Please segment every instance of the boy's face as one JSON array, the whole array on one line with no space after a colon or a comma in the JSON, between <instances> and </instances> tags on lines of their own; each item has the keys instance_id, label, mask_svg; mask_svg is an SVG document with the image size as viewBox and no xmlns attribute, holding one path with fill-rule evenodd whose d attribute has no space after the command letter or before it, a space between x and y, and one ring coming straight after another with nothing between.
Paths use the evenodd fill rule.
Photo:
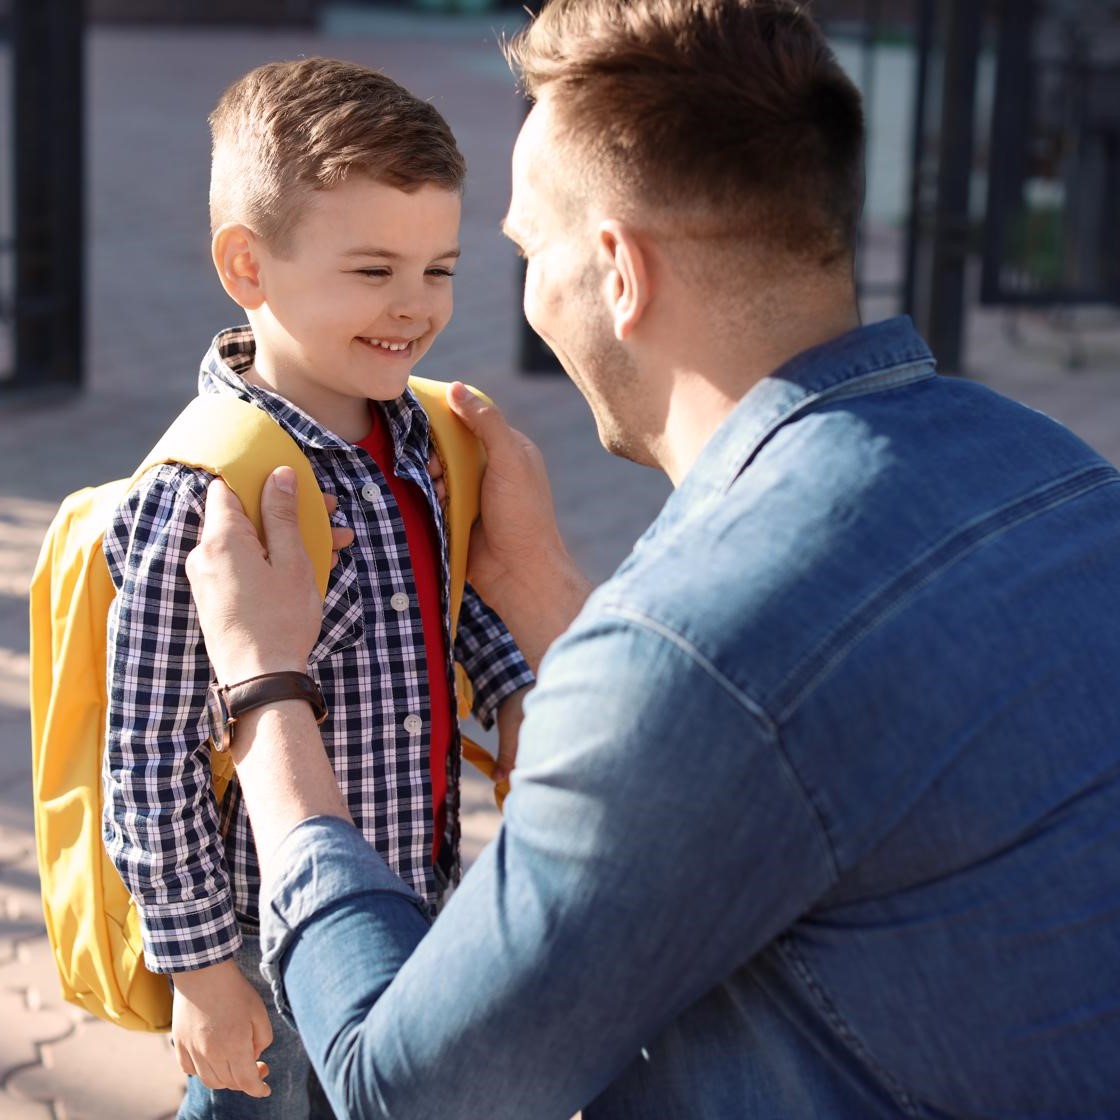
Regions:
<instances>
[{"instance_id":1,"label":"boy's face","mask_svg":"<svg viewBox=\"0 0 1120 1120\"><path fill-rule=\"evenodd\" d=\"M412 369L450 319L452 311L452 276L459 253L460 194L429 184L409 193L356 175L337 187L313 193L283 256L258 246L259 280L264 303L251 314L257 345L256 371L280 393L329 427L334 417L352 415L354 401L389 400L401 395Z\"/></svg>"}]
</instances>

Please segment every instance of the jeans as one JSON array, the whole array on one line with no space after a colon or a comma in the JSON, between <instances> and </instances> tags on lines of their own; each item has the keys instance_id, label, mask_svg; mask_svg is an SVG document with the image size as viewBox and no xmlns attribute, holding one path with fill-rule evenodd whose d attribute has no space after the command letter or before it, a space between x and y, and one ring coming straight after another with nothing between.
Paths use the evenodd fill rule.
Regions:
<instances>
[{"instance_id":1,"label":"jeans","mask_svg":"<svg viewBox=\"0 0 1120 1120\"><path fill-rule=\"evenodd\" d=\"M276 1011L271 992L260 971L261 951L259 934L243 929L243 944L236 958L239 968L268 1007L274 1042L261 1056L271 1069L267 1079L272 1091L268 1098L253 1098L236 1090L210 1090L195 1076L189 1076L187 1090L176 1120L334 1120L334 1115L313 1070L298 1034Z\"/></svg>"}]
</instances>

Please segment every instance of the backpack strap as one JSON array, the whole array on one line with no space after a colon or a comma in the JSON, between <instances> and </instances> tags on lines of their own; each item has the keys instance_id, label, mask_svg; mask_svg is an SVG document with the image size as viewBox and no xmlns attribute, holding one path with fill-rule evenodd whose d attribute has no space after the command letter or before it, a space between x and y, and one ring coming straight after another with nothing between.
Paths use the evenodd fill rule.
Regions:
<instances>
[{"instance_id":1,"label":"backpack strap","mask_svg":"<svg viewBox=\"0 0 1120 1120\"><path fill-rule=\"evenodd\" d=\"M277 466L287 465L297 473L297 517L303 542L311 558L320 595L325 596L331 565L331 530L321 491L308 459L289 434L266 412L249 402L231 396L203 394L190 401L143 460L126 486L126 493L153 467L163 463L177 463L222 477L240 501L259 536L263 538L260 499L265 480ZM229 754L211 750L211 765L214 796L220 802L235 770Z\"/></svg>"},{"instance_id":2,"label":"backpack strap","mask_svg":"<svg viewBox=\"0 0 1120 1120\"><path fill-rule=\"evenodd\" d=\"M482 445L450 408L446 398L447 383L413 376L409 381L409 387L428 415L433 444L443 466L446 490L445 523L448 542L451 595L450 609L452 642L455 636L464 588L471 529L479 514L480 487L486 464L486 456ZM491 778L496 761L489 752L465 735L461 735L463 758ZM473 687L461 663L455 662L455 672L459 719L471 715ZM495 799L500 809L508 790L508 780L495 787ZM467 386L478 396L489 402L488 396L472 386Z\"/></svg>"},{"instance_id":3,"label":"backpack strap","mask_svg":"<svg viewBox=\"0 0 1120 1120\"><path fill-rule=\"evenodd\" d=\"M232 396L206 394L195 397L175 419L132 476L128 490L153 466L171 461L221 476L237 496L259 535L263 534L259 500L265 480L277 466L284 465L294 468L298 479L297 512L301 534L312 561L320 594L325 596L331 565L331 529L320 489L308 459L289 434L267 413L249 402Z\"/></svg>"},{"instance_id":4,"label":"backpack strap","mask_svg":"<svg viewBox=\"0 0 1120 1120\"><path fill-rule=\"evenodd\" d=\"M447 382L413 376L409 380L409 387L429 417L432 442L443 466L447 498L444 514L449 553L451 634L454 640L466 578L467 558L471 529L479 514L479 492L486 464L486 456L481 444L450 408L446 398ZM472 392L489 401L485 394L470 386Z\"/></svg>"}]
</instances>

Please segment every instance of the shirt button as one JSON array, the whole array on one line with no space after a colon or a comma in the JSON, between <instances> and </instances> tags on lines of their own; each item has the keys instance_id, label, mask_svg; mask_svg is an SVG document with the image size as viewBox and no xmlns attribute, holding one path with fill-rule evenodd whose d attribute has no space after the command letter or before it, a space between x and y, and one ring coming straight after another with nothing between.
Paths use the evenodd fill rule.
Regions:
<instances>
[{"instance_id":1,"label":"shirt button","mask_svg":"<svg viewBox=\"0 0 1120 1120\"><path fill-rule=\"evenodd\" d=\"M421 717L415 714L410 714L404 719L403 724L404 729L410 734L416 734L421 730L423 725Z\"/></svg>"},{"instance_id":2,"label":"shirt button","mask_svg":"<svg viewBox=\"0 0 1120 1120\"><path fill-rule=\"evenodd\" d=\"M371 503L377 500L380 494L380 488L374 483L368 483L362 487L361 495L364 500Z\"/></svg>"},{"instance_id":3,"label":"shirt button","mask_svg":"<svg viewBox=\"0 0 1120 1120\"><path fill-rule=\"evenodd\" d=\"M408 610L410 606L410 598L406 593L399 592L392 595L390 602L392 609L398 612L404 612Z\"/></svg>"}]
</instances>

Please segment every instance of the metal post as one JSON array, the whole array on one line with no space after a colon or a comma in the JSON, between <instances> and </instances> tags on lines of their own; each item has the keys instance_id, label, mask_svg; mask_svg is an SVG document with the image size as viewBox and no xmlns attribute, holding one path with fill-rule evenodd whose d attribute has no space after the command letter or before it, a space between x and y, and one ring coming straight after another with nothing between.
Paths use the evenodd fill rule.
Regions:
<instances>
[{"instance_id":1,"label":"metal post","mask_svg":"<svg viewBox=\"0 0 1120 1120\"><path fill-rule=\"evenodd\" d=\"M985 11L979 0L949 0L947 6L947 27L939 154L939 172L934 231L927 338L943 372L957 373L962 369L966 273L971 239L969 205L973 151L977 64Z\"/></svg>"},{"instance_id":2,"label":"metal post","mask_svg":"<svg viewBox=\"0 0 1120 1120\"><path fill-rule=\"evenodd\" d=\"M83 309L84 237L82 208L83 188L83 0L15 0L11 21L14 75L15 373L5 389L36 394L81 388L83 361Z\"/></svg>"},{"instance_id":3,"label":"metal post","mask_svg":"<svg viewBox=\"0 0 1120 1120\"><path fill-rule=\"evenodd\" d=\"M930 54L933 48L935 16L935 0L919 0L917 16L917 68L911 152L910 204L907 225L903 287L902 312L917 318L917 281L919 246L923 233L923 168L927 121L926 109L928 92Z\"/></svg>"},{"instance_id":4,"label":"metal post","mask_svg":"<svg viewBox=\"0 0 1120 1120\"><path fill-rule=\"evenodd\" d=\"M980 302L999 302L1005 288L1003 273L1009 257L1009 233L1012 223L1021 213L1024 202L1023 185L1027 180L1035 93L1031 49L1036 13L1035 0L1015 0L1013 5L1006 0L1001 11L991 153L984 234ZM1020 262L1012 260L1011 264L1023 267Z\"/></svg>"}]
</instances>

